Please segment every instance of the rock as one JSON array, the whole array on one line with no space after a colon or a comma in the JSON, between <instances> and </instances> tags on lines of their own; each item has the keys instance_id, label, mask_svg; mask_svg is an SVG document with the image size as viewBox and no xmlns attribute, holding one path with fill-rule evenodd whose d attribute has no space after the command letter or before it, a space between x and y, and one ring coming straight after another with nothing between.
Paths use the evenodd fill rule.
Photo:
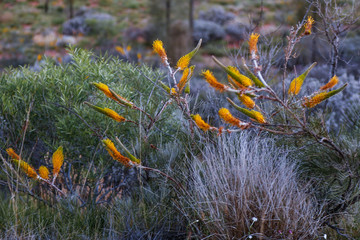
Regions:
<instances>
[{"instance_id":1,"label":"rock","mask_svg":"<svg viewBox=\"0 0 360 240\"><path fill-rule=\"evenodd\" d=\"M55 46L57 39L57 33L53 30L47 30L42 33L38 34L35 34L33 37L33 41L36 45L41 46Z\"/></svg>"},{"instance_id":2,"label":"rock","mask_svg":"<svg viewBox=\"0 0 360 240\"><path fill-rule=\"evenodd\" d=\"M76 37L68 35L65 35L61 36L61 37L57 39L56 46L61 46L76 45L77 41L78 42Z\"/></svg>"}]
</instances>

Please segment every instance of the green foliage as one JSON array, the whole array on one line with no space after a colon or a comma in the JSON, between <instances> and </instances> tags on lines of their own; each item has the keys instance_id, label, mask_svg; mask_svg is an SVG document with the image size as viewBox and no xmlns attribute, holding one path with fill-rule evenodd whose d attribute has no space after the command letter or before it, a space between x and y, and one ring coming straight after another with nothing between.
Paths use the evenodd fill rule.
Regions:
<instances>
[{"instance_id":1,"label":"green foliage","mask_svg":"<svg viewBox=\"0 0 360 240\"><path fill-rule=\"evenodd\" d=\"M134 196L128 199L119 201L110 206L96 205L98 206L80 208L76 205L76 196L67 199L63 199L60 204L52 207L43 204L28 198L16 198L12 200L3 196L0 199L0 239L7 239L19 238L34 239L104 239L102 238L117 239L121 238L130 239L141 239L142 236L148 236L148 239L154 239L154 237L159 235L165 238L167 234L180 234L183 226L179 223L180 219L174 208L169 208L169 205L165 205L169 200L168 191L161 194L156 194L149 189L139 197ZM172 224L167 226L162 224L166 221L172 222ZM165 186L161 189L166 190Z\"/></svg>"},{"instance_id":2,"label":"green foliage","mask_svg":"<svg viewBox=\"0 0 360 240\"><path fill-rule=\"evenodd\" d=\"M63 177L67 181L65 171L70 173L72 187L62 186L70 192L64 198L49 200L45 195L45 201L55 205L53 209L28 196L21 205L19 200L28 195L20 193L29 189L36 195L48 190L39 181L13 189L19 197L13 209L2 208L0 226L4 238L15 235L24 236L34 234L33 238L77 238L82 237L98 239L107 236L117 238L125 234L137 239L145 234L150 238L173 231L177 234L181 234L182 225L170 200L176 196L169 183L156 175L129 169L117 170L123 166L113 160L100 145L99 136L112 138L119 137L130 151L146 165L162 169L176 169L190 145L187 140L190 134L184 125L184 120L180 111L175 111L174 105L169 105L162 113L157 126L146 131L130 122L118 123L83 104L85 100L101 107L111 108L128 119L146 125L146 115L133 109L117 105L91 84L91 82L101 82L106 84L118 94L140 107L153 116L160 111L168 98L168 94L155 83L164 78L163 73L145 66L140 67L106 57L96 57L90 51L70 49L69 53L72 57L71 63L59 66L49 60L43 65L41 71L35 72L27 68L10 69L0 77L0 91L4 93L1 97L0 118L4 124L0 129L1 148L6 148L11 146L17 150L21 148L24 121L29 111L29 124L26 132L24 149L22 156L27 159L37 168L40 164L33 160L39 160L44 164L42 159L46 152L55 150L55 146L64 145L65 161ZM3 174L0 179L10 182L9 175ZM105 190L97 193L100 182ZM116 197L116 204L107 205ZM7 205L7 200L2 200L1 204ZM22 219L22 223L17 223L18 218ZM111 194L104 194L108 189Z\"/></svg>"},{"instance_id":3,"label":"green foliage","mask_svg":"<svg viewBox=\"0 0 360 240\"><path fill-rule=\"evenodd\" d=\"M43 142L46 147L43 151L43 155L54 146L63 145L68 159L76 158L81 154L84 162L88 162L94 153L98 140L92 131L84 122L85 121L95 130L104 127L111 136L119 133L130 141L140 137L135 126L130 123L118 124L112 120L100 114L96 114L87 106L83 105L84 100L117 110L121 114L126 115L128 119L138 120L139 116L137 112L130 109L120 108L114 103L109 100L90 83L95 82L102 82L107 84L119 94L132 101L139 106L145 107L150 114L159 110L161 101L165 100L165 93L158 88L143 76L148 76L154 80L164 77L160 73L145 66L137 68L127 63L122 63L115 59L103 58L97 58L89 52L84 50L69 50L73 60L70 64L59 66L49 60L44 64L39 72L34 72L27 68L15 69L10 69L1 75L0 82L1 101L0 106L0 115L4 120L4 136L0 139L0 143L3 148L10 146L19 147L19 139L22 135L22 131L28 110L30 109L28 131L26 137L26 152L30 152L32 148L36 146L36 142ZM178 130L176 122L171 120L172 115L170 107L160 120L165 127L160 135L152 134L158 130L148 133L151 139L163 139L159 143L168 141L170 135ZM150 146L142 146L141 140L138 144L139 150Z\"/></svg>"}]
</instances>

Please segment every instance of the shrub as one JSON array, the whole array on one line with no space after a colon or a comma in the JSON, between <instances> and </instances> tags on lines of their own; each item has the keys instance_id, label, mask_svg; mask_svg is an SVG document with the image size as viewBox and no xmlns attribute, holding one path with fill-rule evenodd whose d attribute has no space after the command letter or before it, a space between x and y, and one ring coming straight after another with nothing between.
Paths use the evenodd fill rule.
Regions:
<instances>
[{"instance_id":1,"label":"shrub","mask_svg":"<svg viewBox=\"0 0 360 240\"><path fill-rule=\"evenodd\" d=\"M235 18L235 14L229 13L224 10L224 8L217 6L218 7L213 7L207 11L200 11L199 16L199 18L200 20L209 21L216 23L222 26L231 20Z\"/></svg>"},{"instance_id":2,"label":"shrub","mask_svg":"<svg viewBox=\"0 0 360 240\"><path fill-rule=\"evenodd\" d=\"M210 21L200 20L196 20L194 23L193 39L197 42L201 39L205 42L204 43L211 41L223 39L225 36L225 31L222 26L216 23Z\"/></svg>"},{"instance_id":3,"label":"shrub","mask_svg":"<svg viewBox=\"0 0 360 240\"><path fill-rule=\"evenodd\" d=\"M281 155L276 155L269 142L260 143L250 150L246 143L221 137L218 143L205 149L203 156L209 162L201 170L199 160L195 160L191 170L186 173L186 156L200 156L204 143L217 142L216 137L225 134L233 134L248 129L262 136L261 132L292 137L302 144L323 147L325 154L333 155L337 160L331 162L330 168L335 168L334 181L328 184L334 186L337 181L348 186L345 190L331 198L318 199L320 205L325 200L325 214L334 214L345 210L359 200L357 188L359 177L356 159L357 153L342 146L312 112L316 106L344 90L347 84L331 90L340 80L334 75L327 84L302 96L299 94L307 76L316 63L311 64L305 71L287 84L287 63L293 57L295 46L304 36L311 34L313 19L309 17L290 31L289 42L285 49L284 73L281 90L272 88L263 76L257 44L260 34L252 33L249 39L249 62L242 58L241 69L231 66L226 66L213 56L214 61L226 72L228 83L221 83L210 70L204 70L201 75L209 85L219 92L228 94L228 106L232 106L239 114L222 106L217 111L219 116L206 116L210 120L205 122L197 112L196 100L192 99L190 83L195 67L190 65L191 60L200 48L201 39L194 50L180 58L173 68L170 64L161 40L154 41L153 46L167 72L167 77L146 67L137 67L108 59L98 58L87 52L69 51L73 58L69 65L45 68L34 74L26 70L15 72L10 76L23 84L19 88L6 77L1 78L6 93L2 113L6 126L12 126L9 131L13 144L18 147L20 156L7 149L11 158L29 177L38 179L36 170L26 163L24 156L31 158L32 148L24 144L34 129L30 123L45 124L47 131L54 134L50 139L57 137L58 132L63 134L69 153L61 174L62 185L56 183L25 181L11 165L0 155L6 167L2 169L12 192L22 191L49 204L59 204L62 200L53 191L46 190L45 198L41 196L44 183L54 188L60 185L65 199L79 208L113 203L117 198L123 205L128 198L145 209L142 213L135 212L136 217L130 219L130 227L120 229L135 229L136 233L128 236L140 237L137 232L146 231L149 222L153 222L155 218L146 218L148 203L158 211L160 205L147 200L144 192L159 192L159 204L173 212L172 204L178 205L178 195L192 196L195 201L204 200L197 205L201 212L197 212L194 203L190 204L205 225L199 227L219 237L279 237L283 236L299 239L315 237L319 222L313 220L314 215L318 220L309 195L302 191L295 179L295 167ZM91 137L89 147L95 154L86 156L90 161L84 162L81 151L76 152L72 137L82 138L75 124L64 117L73 114ZM110 157L123 165L120 171L110 168L112 164L95 155L107 150ZM175 222L182 218L175 216L165 216L165 224ZM190 213L180 208L188 217L190 226L195 226ZM186 177L180 182L177 175L180 168ZM250 139L238 134L240 140L252 142L260 139ZM94 89L99 89L100 96L90 90L90 78ZM170 181L174 191L164 191ZM46 131L39 135L37 139L46 139ZM164 185L158 184L156 176L161 176ZM54 95L50 94L45 86L49 83ZM139 223L133 228L133 219L140 219ZM46 105L45 113L36 111ZM47 114L36 121L37 114ZM25 124L18 119L26 115ZM105 147L98 150L99 140ZM215 150L215 146L221 150L218 156ZM199 229L198 235L208 235ZM16 104L20 106L19 114L15 109ZM100 114L91 114L90 108ZM228 175L227 163L232 169ZM33 186L38 187L40 191L33 191ZM245 160L249 154L253 161ZM319 197L322 189L316 188ZM308 159L304 158L306 163L313 163ZM22 149L27 149L26 154L22 154ZM59 115L59 108L65 109ZM78 168L70 167L75 163ZM43 121L47 117L52 121ZM304 206L297 206L300 201ZM74 78L80 82L70 81Z\"/></svg>"}]
</instances>

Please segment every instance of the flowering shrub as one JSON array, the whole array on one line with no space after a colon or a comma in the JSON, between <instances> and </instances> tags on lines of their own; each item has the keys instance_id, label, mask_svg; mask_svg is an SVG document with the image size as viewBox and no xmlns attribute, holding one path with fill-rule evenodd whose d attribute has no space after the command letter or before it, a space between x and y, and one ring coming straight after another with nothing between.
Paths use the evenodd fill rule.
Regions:
<instances>
[{"instance_id":1,"label":"flowering shrub","mask_svg":"<svg viewBox=\"0 0 360 240\"><path fill-rule=\"evenodd\" d=\"M125 172L135 175L142 185L156 174L164 177L172 183L178 194L189 194L188 180L179 181L172 173L176 164L181 166L183 162L160 164L160 156L167 143L177 147L170 152L171 159L186 159L186 155L201 155L202 147L208 140L213 141L217 136L249 130L304 139L306 143L316 143L325 148L340 159L340 168L352 175L352 167L348 160L351 155L339 146L328 133L325 125L316 127L311 112L317 105L346 89L346 83L334 90L333 89L339 82L338 76L333 76L329 82L307 95L302 95L303 86L310 71L315 67L316 63L312 64L302 73L287 83L287 63L294 54L294 47L303 37L310 34L314 21L310 16L306 21L291 29L285 52L284 74L280 91L271 87L263 75L259 60L261 52L258 48L259 34L253 32L249 38L249 59L242 58L241 67L226 66L213 56L213 59L224 72L227 82L218 80L210 70L204 69L201 75L206 82L220 94L228 94L226 99L232 108L223 106L218 109L218 116L225 124L220 126L204 120L191 102L191 80L194 74L195 66L190 64L192 59L201 46L201 38L195 49L179 59L175 66L171 66L163 42L159 40L153 41L153 49L159 56L167 74L166 78L157 76L152 78L147 76L141 69L134 69L135 74L122 82L130 81L139 88L126 96L107 79L107 83L97 76L92 84L105 98L90 96L84 103L91 109L114 121L118 125L107 125L109 130L101 131L105 124L93 127L84 119L80 117L104 146L109 156L125 167ZM67 196L75 195L83 207L87 204L84 199L93 199L94 204L109 203L114 198L123 196L125 178L121 179L119 185L108 188L104 187L105 177L100 177L95 180L94 188L89 187L89 191L79 191L79 186L71 187ZM49 180L49 170L42 166L37 171L15 154L14 150L8 149L9 156L29 177L43 181L65 195L64 191L53 185L62 165L60 149L53 154L53 181ZM333 213L354 203L357 198L346 198L348 193L356 193L356 182L349 181L349 187L345 191L341 200L329 208ZM305 217L313 215L310 203L304 211ZM285 224L283 229L290 231L298 228L291 224ZM271 235L269 231L256 226L260 234ZM118 47L117 51L126 56L130 50ZM294 194L301 200L298 186L294 183ZM265 223L265 216L257 216L260 223ZM139 91L140 87L146 88L146 95ZM283 203L280 196L275 207ZM273 227L272 223L267 223L269 229ZM248 222L243 229L249 230ZM310 235L315 235L316 226ZM197 196L201 199L209 196ZM301 199L307 202L308 197ZM237 218L240 210L235 213ZM173 140L163 141L164 138ZM181 142L177 139L181 135ZM242 181L237 177L235 181ZM242 237L236 233L236 237Z\"/></svg>"}]
</instances>

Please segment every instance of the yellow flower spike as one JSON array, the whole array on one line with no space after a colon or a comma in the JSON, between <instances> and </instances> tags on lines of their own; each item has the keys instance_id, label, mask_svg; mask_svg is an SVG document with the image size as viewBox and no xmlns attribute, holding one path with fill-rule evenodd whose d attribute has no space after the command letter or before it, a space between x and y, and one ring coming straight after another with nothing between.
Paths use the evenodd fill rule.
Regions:
<instances>
[{"instance_id":1,"label":"yellow flower spike","mask_svg":"<svg viewBox=\"0 0 360 240\"><path fill-rule=\"evenodd\" d=\"M122 122L126 121L126 119L117 113L113 110L108 108L102 108L91 104L87 102L83 102L95 110L109 117L118 122Z\"/></svg>"},{"instance_id":2,"label":"yellow flower spike","mask_svg":"<svg viewBox=\"0 0 360 240\"><path fill-rule=\"evenodd\" d=\"M185 70L183 69L187 68L190 63L191 57L188 53L187 55L182 56L178 61L176 67L180 69L181 70Z\"/></svg>"},{"instance_id":3,"label":"yellow flower spike","mask_svg":"<svg viewBox=\"0 0 360 240\"><path fill-rule=\"evenodd\" d=\"M113 119L118 122L124 122L126 119L111 109L107 108L104 108L103 111L105 115Z\"/></svg>"},{"instance_id":4,"label":"yellow flower spike","mask_svg":"<svg viewBox=\"0 0 360 240\"><path fill-rule=\"evenodd\" d=\"M197 115L191 115L192 118L195 122L198 127L205 132L209 130L210 129L210 125L205 122L201 117L199 114L195 114Z\"/></svg>"},{"instance_id":5,"label":"yellow flower spike","mask_svg":"<svg viewBox=\"0 0 360 240\"><path fill-rule=\"evenodd\" d=\"M31 178L36 179L38 178L38 175L35 169L30 165L26 162L22 160L14 159L13 159L16 164L24 171L27 176Z\"/></svg>"},{"instance_id":6,"label":"yellow flower spike","mask_svg":"<svg viewBox=\"0 0 360 240\"><path fill-rule=\"evenodd\" d=\"M125 51L124 51L123 47L120 46L116 46L115 49L116 51L123 55L125 55Z\"/></svg>"},{"instance_id":7,"label":"yellow flower spike","mask_svg":"<svg viewBox=\"0 0 360 240\"><path fill-rule=\"evenodd\" d=\"M258 51L257 47L258 39L260 35L257 33L253 33L250 35L249 42L248 41L249 45L250 54L256 54Z\"/></svg>"},{"instance_id":8,"label":"yellow flower spike","mask_svg":"<svg viewBox=\"0 0 360 240\"><path fill-rule=\"evenodd\" d=\"M316 94L316 95L309 99L305 98L305 100L304 104L307 108L311 108L317 105L323 101L340 92L346 88L347 84L346 82L341 88L327 92L324 92Z\"/></svg>"},{"instance_id":9,"label":"yellow flower spike","mask_svg":"<svg viewBox=\"0 0 360 240\"><path fill-rule=\"evenodd\" d=\"M142 59L142 54L141 53L137 53L137 57L139 61L140 60Z\"/></svg>"},{"instance_id":10,"label":"yellow flower spike","mask_svg":"<svg viewBox=\"0 0 360 240\"><path fill-rule=\"evenodd\" d=\"M250 78L246 77L246 76L241 74L237 68L232 66L228 66L229 71L228 76L231 80L235 80L234 82L241 88L245 88L249 86L252 86L253 84Z\"/></svg>"},{"instance_id":11,"label":"yellow flower spike","mask_svg":"<svg viewBox=\"0 0 360 240\"><path fill-rule=\"evenodd\" d=\"M185 68L182 75L181 79L180 79L178 84L177 86L179 90L179 93L181 93L187 82L189 78L190 69L189 68Z\"/></svg>"},{"instance_id":12,"label":"yellow flower spike","mask_svg":"<svg viewBox=\"0 0 360 240\"><path fill-rule=\"evenodd\" d=\"M166 60L167 62L167 57L166 52L163 46L163 42L160 40L155 40L153 43L153 49L160 57L161 58L163 63L165 63Z\"/></svg>"},{"instance_id":13,"label":"yellow flower spike","mask_svg":"<svg viewBox=\"0 0 360 240\"><path fill-rule=\"evenodd\" d=\"M313 18L310 16L309 16L307 20L307 21L304 26L305 28L304 34L306 35L310 35L311 34L311 30L314 22L315 22Z\"/></svg>"},{"instance_id":14,"label":"yellow flower spike","mask_svg":"<svg viewBox=\"0 0 360 240\"><path fill-rule=\"evenodd\" d=\"M329 82L321 87L320 86L320 90L327 90L333 88L339 81L338 77L336 75L332 77Z\"/></svg>"},{"instance_id":15,"label":"yellow flower spike","mask_svg":"<svg viewBox=\"0 0 360 240\"><path fill-rule=\"evenodd\" d=\"M93 83L95 82L91 83L100 90L108 97L121 104L125 105L129 107L133 107L134 105L133 103L122 97L117 94L105 84L101 83Z\"/></svg>"},{"instance_id":16,"label":"yellow flower spike","mask_svg":"<svg viewBox=\"0 0 360 240\"><path fill-rule=\"evenodd\" d=\"M317 63L315 61L306 71L296 78L291 81L288 92L289 95L297 95L299 92L302 86L304 81L308 74L311 70Z\"/></svg>"},{"instance_id":17,"label":"yellow flower spike","mask_svg":"<svg viewBox=\"0 0 360 240\"><path fill-rule=\"evenodd\" d=\"M200 47L202 42L202 39L200 39L197 45L194 50L180 58L177 63L176 67L181 70L183 70L189 66L191 58L196 54Z\"/></svg>"},{"instance_id":18,"label":"yellow flower spike","mask_svg":"<svg viewBox=\"0 0 360 240\"><path fill-rule=\"evenodd\" d=\"M37 60L38 62L41 61L42 57L42 55L40 54L37 55Z\"/></svg>"},{"instance_id":19,"label":"yellow flower spike","mask_svg":"<svg viewBox=\"0 0 360 240\"><path fill-rule=\"evenodd\" d=\"M63 152L63 148L61 145L53 154L52 158L53 168L53 173L54 177L56 177L60 171L61 168L63 164L64 158Z\"/></svg>"},{"instance_id":20,"label":"yellow flower spike","mask_svg":"<svg viewBox=\"0 0 360 240\"><path fill-rule=\"evenodd\" d=\"M205 79L209 84L212 87L221 92L223 92L227 87L223 84L217 81L217 80L214 76L212 72L208 70L204 71L203 70L202 74L205 78Z\"/></svg>"},{"instance_id":21,"label":"yellow flower spike","mask_svg":"<svg viewBox=\"0 0 360 240\"><path fill-rule=\"evenodd\" d=\"M46 180L49 180L49 172L48 168L44 166L40 166L38 170L40 177Z\"/></svg>"},{"instance_id":22,"label":"yellow flower spike","mask_svg":"<svg viewBox=\"0 0 360 240\"><path fill-rule=\"evenodd\" d=\"M121 154L116 148L113 142L109 139L105 139L101 141L105 144L106 149L111 157L115 160L119 162L125 166L126 167L132 167L130 159L122 155Z\"/></svg>"},{"instance_id":23,"label":"yellow flower spike","mask_svg":"<svg viewBox=\"0 0 360 240\"><path fill-rule=\"evenodd\" d=\"M266 122L265 118L264 117L260 112L253 110L249 111L251 112L253 116L252 118L258 122L262 124L265 124Z\"/></svg>"},{"instance_id":24,"label":"yellow flower spike","mask_svg":"<svg viewBox=\"0 0 360 240\"><path fill-rule=\"evenodd\" d=\"M12 158L10 159L19 160L20 160L20 156L17 154L15 152L12 148L7 148L9 149L6 149L7 154Z\"/></svg>"},{"instance_id":25,"label":"yellow flower spike","mask_svg":"<svg viewBox=\"0 0 360 240\"><path fill-rule=\"evenodd\" d=\"M38 174L37 174L35 169L30 165L24 161L19 158L21 157L17 154L15 152L12 148L10 148L6 149L6 151L7 153L15 163L19 165L22 170L27 174L27 176L32 178L35 179L38 177Z\"/></svg>"},{"instance_id":26,"label":"yellow flower spike","mask_svg":"<svg viewBox=\"0 0 360 240\"><path fill-rule=\"evenodd\" d=\"M244 58L242 58L243 69L244 69L246 73L249 77L254 83L257 87L261 87L259 88L265 87L263 83L253 74L246 64L246 62Z\"/></svg>"},{"instance_id":27,"label":"yellow flower spike","mask_svg":"<svg viewBox=\"0 0 360 240\"><path fill-rule=\"evenodd\" d=\"M251 109L253 109L255 106L255 102L252 100L253 99L245 94L238 94L238 97L241 102L247 107Z\"/></svg>"},{"instance_id":28,"label":"yellow flower spike","mask_svg":"<svg viewBox=\"0 0 360 240\"><path fill-rule=\"evenodd\" d=\"M175 95L177 93L175 89L176 88L171 88L170 93L171 95Z\"/></svg>"},{"instance_id":29,"label":"yellow flower spike","mask_svg":"<svg viewBox=\"0 0 360 240\"><path fill-rule=\"evenodd\" d=\"M213 60L224 70L225 70L228 75L234 80L245 87L248 87L253 85L253 82L247 77L239 72L238 69L232 66L229 66L227 67L220 62L216 57L212 56Z\"/></svg>"},{"instance_id":30,"label":"yellow flower spike","mask_svg":"<svg viewBox=\"0 0 360 240\"><path fill-rule=\"evenodd\" d=\"M229 98L227 98L227 101L237 110L241 112L249 117L254 120L262 124L266 123L266 121L264 117L261 113L254 110L250 110L243 108L242 108L237 105Z\"/></svg>"},{"instance_id":31,"label":"yellow flower spike","mask_svg":"<svg viewBox=\"0 0 360 240\"><path fill-rule=\"evenodd\" d=\"M126 49L127 52L130 52L132 48L129 44Z\"/></svg>"},{"instance_id":32,"label":"yellow flower spike","mask_svg":"<svg viewBox=\"0 0 360 240\"><path fill-rule=\"evenodd\" d=\"M114 100L116 100L112 93L110 91L108 86L107 85L100 82L101 83L91 83L100 90L108 97Z\"/></svg>"},{"instance_id":33,"label":"yellow flower spike","mask_svg":"<svg viewBox=\"0 0 360 240\"><path fill-rule=\"evenodd\" d=\"M228 109L224 108L221 108L218 113L220 117L221 118L227 123L232 125L235 126L241 127L245 124L238 119L234 117L233 116Z\"/></svg>"}]
</instances>

